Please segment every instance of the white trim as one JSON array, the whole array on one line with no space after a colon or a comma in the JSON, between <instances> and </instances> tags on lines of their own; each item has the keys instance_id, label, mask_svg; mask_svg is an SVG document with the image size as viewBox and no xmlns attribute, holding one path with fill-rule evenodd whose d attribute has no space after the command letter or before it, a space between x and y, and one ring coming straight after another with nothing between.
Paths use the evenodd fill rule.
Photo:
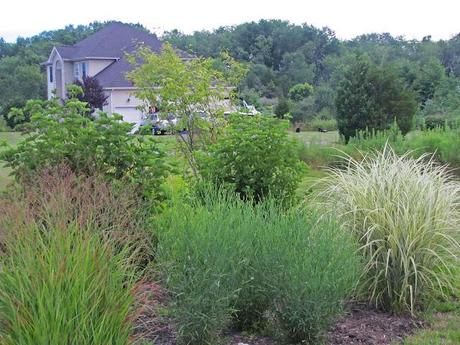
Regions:
<instances>
[{"instance_id":1,"label":"white trim","mask_svg":"<svg viewBox=\"0 0 460 345\"><path fill-rule=\"evenodd\" d=\"M64 61L72 62L76 62L88 60L116 60L116 61L120 60L120 57L80 57L78 58L68 59L64 59Z\"/></svg>"},{"instance_id":2,"label":"white trim","mask_svg":"<svg viewBox=\"0 0 460 345\"><path fill-rule=\"evenodd\" d=\"M140 88L134 87L104 87L103 90L111 91L114 90L137 90Z\"/></svg>"},{"instance_id":3,"label":"white trim","mask_svg":"<svg viewBox=\"0 0 460 345\"><path fill-rule=\"evenodd\" d=\"M103 89L108 91L111 90L140 90L138 89L140 88L132 86L134 87L103 87ZM160 89L160 87L152 87L149 89Z\"/></svg>"},{"instance_id":4,"label":"white trim","mask_svg":"<svg viewBox=\"0 0 460 345\"><path fill-rule=\"evenodd\" d=\"M113 114L113 103L112 90L110 90L110 114Z\"/></svg>"}]
</instances>

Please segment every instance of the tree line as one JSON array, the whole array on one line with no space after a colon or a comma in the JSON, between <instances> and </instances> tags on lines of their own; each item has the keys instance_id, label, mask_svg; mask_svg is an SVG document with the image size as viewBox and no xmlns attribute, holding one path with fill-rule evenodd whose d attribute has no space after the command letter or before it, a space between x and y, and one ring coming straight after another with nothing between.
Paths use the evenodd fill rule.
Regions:
<instances>
[{"instance_id":1,"label":"tree line","mask_svg":"<svg viewBox=\"0 0 460 345\"><path fill-rule=\"evenodd\" d=\"M421 40L408 40L403 37L394 37L387 33L362 35L350 40L339 40L331 29L315 27L307 24L299 25L280 20L262 20L233 26L221 27L213 31L198 31L188 35L176 30L163 33L162 39L181 49L201 56L214 58L217 67L224 62L219 59L223 50L236 60L247 64L248 72L239 87L239 96L263 111L276 112L279 117L290 116L293 122L307 122L315 118L328 119L336 118L339 108L336 104L346 77L361 68L370 69L369 78L388 76L381 84L389 83L394 86L388 79L393 79L398 86L394 89L408 99L403 102L407 107L413 103L417 113L428 118L443 120L460 113L460 34L448 40L433 41L429 35ZM46 85L45 74L38 63L46 60L54 45L73 44L93 33L108 23L95 22L88 25L68 26L60 30L46 31L29 38L18 38L15 43L8 43L0 37L0 113L12 124L7 115L12 107L22 107L27 99L45 97ZM140 24L133 24L144 29ZM367 64L360 67L356 64Z\"/></svg>"},{"instance_id":2,"label":"tree line","mask_svg":"<svg viewBox=\"0 0 460 345\"><path fill-rule=\"evenodd\" d=\"M380 83L395 86L389 79L393 79L403 96L406 109L410 108L410 104L415 103L415 109L420 115L440 117L454 116L460 107L460 34L448 40L433 41L429 35L421 40L408 40L403 37L395 37L388 33L374 33L362 35L350 40L339 40L332 30L326 27L321 29L306 24L297 25L281 20L263 20L227 27L221 27L213 31L199 31L186 35L177 30L166 32L163 37L177 47L199 55L215 57L224 49L234 58L247 63L250 70L240 86L240 92L242 97L260 107L274 105L280 116L289 112L294 121L308 121L315 117L334 118L337 114L336 100L340 87L347 75L361 68L380 70L380 76L389 76ZM312 86L306 97L292 98L293 88L299 88L299 84L307 84Z\"/></svg>"}]
</instances>

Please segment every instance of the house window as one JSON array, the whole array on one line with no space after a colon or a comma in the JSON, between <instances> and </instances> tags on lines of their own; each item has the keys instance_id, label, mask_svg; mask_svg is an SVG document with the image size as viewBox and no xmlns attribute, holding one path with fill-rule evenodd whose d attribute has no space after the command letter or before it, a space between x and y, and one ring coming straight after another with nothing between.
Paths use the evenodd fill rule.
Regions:
<instances>
[{"instance_id":1,"label":"house window","mask_svg":"<svg viewBox=\"0 0 460 345\"><path fill-rule=\"evenodd\" d=\"M53 67L51 66L49 66L49 82L52 83L53 83Z\"/></svg>"},{"instance_id":2,"label":"house window","mask_svg":"<svg viewBox=\"0 0 460 345\"><path fill-rule=\"evenodd\" d=\"M74 63L74 76L75 80L80 80L80 63Z\"/></svg>"},{"instance_id":3,"label":"house window","mask_svg":"<svg viewBox=\"0 0 460 345\"><path fill-rule=\"evenodd\" d=\"M87 76L87 62L82 62L81 65L82 74L82 78L86 78Z\"/></svg>"}]
</instances>

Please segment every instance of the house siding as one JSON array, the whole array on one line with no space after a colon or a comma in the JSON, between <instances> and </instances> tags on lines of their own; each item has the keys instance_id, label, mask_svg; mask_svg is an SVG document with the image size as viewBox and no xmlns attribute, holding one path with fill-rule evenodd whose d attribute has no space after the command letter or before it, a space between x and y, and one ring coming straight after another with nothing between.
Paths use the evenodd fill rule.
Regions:
<instances>
[{"instance_id":1,"label":"house siding","mask_svg":"<svg viewBox=\"0 0 460 345\"><path fill-rule=\"evenodd\" d=\"M114 60L87 60L88 62L88 74L89 76L93 76L100 72L111 64Z\"/></svg>"},{"instance_id":2,"label":"house siding","mask_svg":"<svg viewBox=\"0 0 460 345\"><path fill-rule=\"evenodd\" d=\"M122 115L124 118L124 120L135 123L135 129L137 129L140 123L141 117L143 112L136 107L142 106L143 102L137 98L133 94L133 90L128 90L124 89L120 90L114 89L116 90L106 90L107 99L107 103L102 110L110 114L115 113Z\"/></svg>"}]
</instances>

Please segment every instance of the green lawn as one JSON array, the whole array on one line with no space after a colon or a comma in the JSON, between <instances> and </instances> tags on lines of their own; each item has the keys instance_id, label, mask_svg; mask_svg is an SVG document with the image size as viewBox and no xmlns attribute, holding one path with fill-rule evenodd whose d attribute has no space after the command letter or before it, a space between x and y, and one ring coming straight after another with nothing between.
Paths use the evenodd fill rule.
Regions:
<instances>
[{"instance_id":1,"label":"green lawn","mask_svg":"<svg viewBox=\"0 0 460 345\"><path fill-rule=\"evenodd\" d=\"M338 131L332 131L324 133L319 132L315 131L305 131L300 133L290 132L291 136L308 145L312 144L316 144L325 145L325 146L334 144L339 141L339 136Z\"/></svg>"},{"instance_id":2,"label":"green lawn","mask_svg":"<svg viewBox=\"0 0 460 345\"><path fill-rule=\"evenodd\" d=\"M429 327L418 332L404 341L403 345L455 345L460 344L460 301L444 303L434 309L438 310L427 316Z\"/></svg>"},{"instance_id":3,"label":"green lawn","mask_svg":"<svg viewBox=\"0 0 460 345\"><path fill-rule=\"evenodd\" d=\"M20 142L21 138L21 133L17 132L0 132L0 142L5 141L9 144L13 146L17 145ZM0 162L0 191L4 189L9 182L11 181L11 177L9 175L9 169L4 167L2 162Z\"/></svg>"}]
</instances>

